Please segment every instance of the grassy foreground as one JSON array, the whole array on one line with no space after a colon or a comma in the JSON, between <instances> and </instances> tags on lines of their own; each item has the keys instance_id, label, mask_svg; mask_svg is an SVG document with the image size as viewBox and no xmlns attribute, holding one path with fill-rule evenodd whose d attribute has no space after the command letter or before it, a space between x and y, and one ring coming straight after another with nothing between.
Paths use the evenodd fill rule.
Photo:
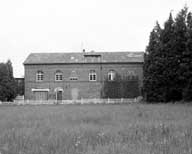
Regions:
<instances>
[{"instance_id":1,"label":"grassy foreground","mask_svg":"<svg viewBox=\"0 0 192 154\"><path fill-rule=\"evenodd\" d=\"M175 105L171 104L146 105L142 104L130 104L128 105L74 105L32 106L0 106L0 153L3 154L192 154L192 106L179 104Z\"/></svg>"}]
</instances>

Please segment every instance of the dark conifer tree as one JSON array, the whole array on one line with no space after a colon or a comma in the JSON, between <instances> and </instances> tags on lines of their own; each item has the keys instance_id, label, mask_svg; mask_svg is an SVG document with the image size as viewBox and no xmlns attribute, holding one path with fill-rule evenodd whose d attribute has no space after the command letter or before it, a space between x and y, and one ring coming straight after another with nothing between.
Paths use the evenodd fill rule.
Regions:
<instances>
[{"instance_id":1,"label":"dark conifer tree","mask_svg":"<svg viewBox=\"0 0 192 154\"><path fill-rule=\"evenodd\" d=\"M155 27L151 33L150 38L149 45L147 46L146 53L144 59L144 91L145 97L147 101L164 101L162 102L175 101L185 99L192 100L192 14L188 12L188 8L184 7L176 16L175 20L173 20L171 12L168 20L164 23L164 28L160 30L160 33L157 33L157 30L155 30L158 26Z\"/></svg>"},{"instance_id":2,"label":"dark conifer tree","mask_svg":"<svg viewBox=\"0 0 192 154\"><path fill-rule=\"evenodd\" d=\"M173 60L175 64L174 70L176 75L174 78L175 89L173 90L173 94L171 94L178 97L175 97L175 100L181 100L182 98L182 96L183 90L186 84L188 79L184 76L187 71L188 64L186 64L186 60L188 59L185 54L186 53L187 31L187 26L186 22L187 18L187 14L188 10L187 7L184 7L178 14L176 17L175 21L174 30L175 36L174 43L174 47L173 51L172 51L174 55L174 59Z\"/></svg>"},{"instance_id":3,"label":"dark conifer tree","mask_svg":"<svg viewBox=\"0 0 192 154\"><path fill-rule=\"evenodd\" d=\"M186 49L184 53L184 61L183 59L186 68L186 72L184 74L186 81L185 86L183 92L183 99L186 101L192 101L192 14L190 11L187 16L187 30L186 37L187 35Z\"/></svg>"},{"instance_id":4,"label":"dark conifer tree","mask_svg":"<svg viewBox=\"0 0 192 154\"><path fill-rule=\"evenodd\" d=\"M175 89L175 80L177 80L177 76L176 71L178 67L175 64L177 60L174 52L173 52L175 45L175 36L174 21L172 17L172 14L170 13L168 20L165 22L164 27L162 30L160 38L161 45L160 50L161 55L160 53L161 58L159 59L161 64L162 64L162 68L160 69L163 71L158 73L161 75L161 78L159 79L161 83L161 88L163 92L161 96L164 103L165 102L166 102L174 100L175 94L174 95Z\"/></svg>"},{"instance_id":5,"label":"dark conifer tree","mask_svg":"<svg viewBox=\"0 0 192 154\"><path fill-rule=\"evenodd\" d=\"M157 101L157 100L159 97L159 87L158 85L159 81L158 81L156 76L157 74L157 66L158 68L157 60L160 47L160 40L161 30L160 26L157 21L156 25L152 31L150 35L149 44L146 49L146 52L144 56L144 89L143 87L144 92L144 96L146 100L151 102L153 101Z\"/></svg>"}]
</instances>

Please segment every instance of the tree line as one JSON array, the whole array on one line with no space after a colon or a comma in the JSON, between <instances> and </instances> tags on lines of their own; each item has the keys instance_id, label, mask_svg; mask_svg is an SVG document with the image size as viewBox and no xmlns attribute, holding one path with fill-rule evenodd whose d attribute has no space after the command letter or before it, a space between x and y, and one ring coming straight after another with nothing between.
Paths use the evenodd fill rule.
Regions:
<instances>
[{"instance_id":1,"label":"tree line","mask_svg":"<svg viewBox=\"0 0 192 154\"><path fill-rule=\"evenodd\" d=\"M171 12L169 17L162 28L158 22L157 22L150 34L149 41L144 57L144 77L143 81L144 87L143 85L144 98L149 102L163 102L178 101L182 100L187 101L192 101L192 13L185 6L176 16L174 19Z\"/></svg>"}]
</instances>

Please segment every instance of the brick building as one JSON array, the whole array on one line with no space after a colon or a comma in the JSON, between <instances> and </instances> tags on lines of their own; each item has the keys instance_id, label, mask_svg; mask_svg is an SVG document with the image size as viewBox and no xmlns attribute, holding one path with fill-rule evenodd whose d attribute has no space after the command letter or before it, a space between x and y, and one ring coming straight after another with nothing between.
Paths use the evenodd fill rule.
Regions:
<instances>
[{"instance_id":1,"label":"brick building","mask_svg":"<svg viewBox=\"0 0 192 154\"><path fill-rule=\"evenodd\" d=\"M63 100L70 99L93 98L102 98L102 91L105 80L113 81L116 75L119 74L122 76L136 76L138 79L138 87L140 90L142 86L143 72L143 52L90 52L68 53L31 53L27 58L24 63L25 73L25 100Z\"/></svg>"}]
</instances>

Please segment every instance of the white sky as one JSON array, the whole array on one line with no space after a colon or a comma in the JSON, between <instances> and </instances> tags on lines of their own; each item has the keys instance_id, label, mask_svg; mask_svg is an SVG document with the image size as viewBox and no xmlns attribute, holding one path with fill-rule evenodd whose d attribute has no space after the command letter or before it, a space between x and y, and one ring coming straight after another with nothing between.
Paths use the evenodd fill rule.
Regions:
<instances>
[{"instance_id":1,"label":"white sky","mask_svg":"<svg viewBox=\"0 0 192 154\"><path fill-rule=\"evenodd\" d=\"M162 25L168 17L171 10L173 10L174 16L186 4L192 6L192 0L0 0L0 62L6 62L8 58L12 60L14 71L14 77L22 77L24 73L23 63L26 57L32 52L81 52L83 47L88 51L92 50L99 51L144 51L148 42L149 35L157 19Z\"/></svg>"}]
</instances>

